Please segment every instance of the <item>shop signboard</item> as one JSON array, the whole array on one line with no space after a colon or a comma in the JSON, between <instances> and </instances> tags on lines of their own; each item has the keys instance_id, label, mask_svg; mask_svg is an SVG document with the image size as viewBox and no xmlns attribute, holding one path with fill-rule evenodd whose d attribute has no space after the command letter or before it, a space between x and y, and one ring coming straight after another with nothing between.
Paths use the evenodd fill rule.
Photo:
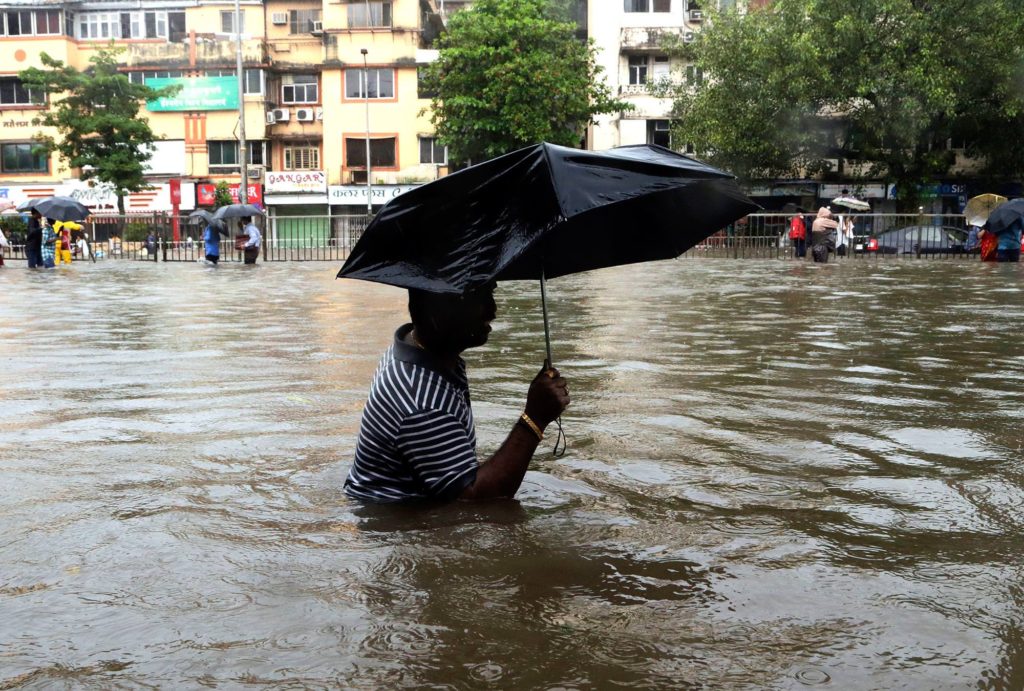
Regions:
<instances>
[{"instance_id":1,"label":"shop signboard","mask_svg":"<svg viewBox=\"0 0 1024 691\"><path fill-rule=\"evenodd\" d=\"M160 89L170 86L180 86L181 88L176 95L162 97L147 103L147 109L151 112L232 110L238 110L238 83L235 77L179 77L175 78L149 78L145 80L146 86L156 89Z\"/></svg>"},{"instance_id":2,"label":"shop signboard","mask_svg":"<svg viewBox=\"0 0 1024 691\"><path fill-rule=\"evenodd\" d=\"M215 203L215 197L216 185L213 183L200 183L196 185L196 200L198 206L213 206ZM262 187L259 183L250 183L247 187L247 203L252 203L263 204ZM232 203L239 203L238 197L239 183L229 183L229 189L232 199Z\"/></svg>"},{"instance_id":3,"label":"shop signboard","mask_svg":"<svg viewBox=\"0 0 1024 691\"><path fill-rule=\"evenodd\" d=\"M367 198L367 185L343 185L341 186L330 186L328 190L329 203L336 205L365 205ZM377 204L383 204L408 191L415 189L420 185L372 185L372 203Z\"/></svg>"},{"instance_id":4,"label":"shop signboard","mask_svg":"<svg viewBox=\"0 0 1024 691\"><path fill-rule=\"evenodd\" d=\"M266 171L265 176L265 193L309 193L322 194L327 191L327 183L325 171L320 170L311 170L307 171Z\"/></svg>"}]
</instances>

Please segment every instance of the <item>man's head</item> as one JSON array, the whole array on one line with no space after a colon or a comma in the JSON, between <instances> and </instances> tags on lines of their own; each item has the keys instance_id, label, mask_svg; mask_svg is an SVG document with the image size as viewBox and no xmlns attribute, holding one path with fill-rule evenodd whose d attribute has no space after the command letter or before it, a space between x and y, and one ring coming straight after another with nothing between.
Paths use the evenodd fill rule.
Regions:
<instances>
[{"instance_id":1,"label":"man's head","mask_svg":"<svg viewBox=\"0 0 1024 691\"><path fill-rule=\"evenodd\" d=\"M495 283L489 284L463 294L442 294L413 289L409 289L409 310L418 339L427 349L442 355L455 355L467 349L485 344L491 331L490 323L496 316L496 304L494 298Z\"/></svg>"},{"instance_id":2,"label":"man's head","mask_svg":"<svg viewBox=\"0 0 1024 691\"><path fill-rule=\"evenodd\" d=\"M31 208L30 211L31 216L36 220L40 220L42 216L40 212L35 208Z\"/></svg>"},{"instance_id":3,"label":"man's head","mask_svg":"<svg viewBox=\"0 0 1024 691\"><path fill-rule=\"evenodd\" d=\"M243 226L248 225L251 221L251 217L249 216L239 217L239 225Z\"/></svg>"}]
</instances>

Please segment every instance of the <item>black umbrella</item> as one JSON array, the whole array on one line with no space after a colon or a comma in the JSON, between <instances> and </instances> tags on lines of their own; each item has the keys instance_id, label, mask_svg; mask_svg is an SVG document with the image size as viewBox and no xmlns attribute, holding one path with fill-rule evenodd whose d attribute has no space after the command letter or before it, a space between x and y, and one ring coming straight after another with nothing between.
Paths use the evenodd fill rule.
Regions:
<instances>
[{"instance_id":1,"label":"black umbrella","mask_svg":"<svg viewBox=\"0 0 1024 691\"><path fill-rule=\"evenodd\" d=\"M205 224L210 226L217 230L222 235L228 236L227 232L224 228L224 224L223 220L215 219L210 212L202 209L197 209L189 214L188 218L191 223L196 224Z\"/></svg>"},{"instance_id":2,"label":"black umbrella","mask_svg":"<svg viewBox=\"0 0 1024 691\"><path fill-rule=\"evenodd\" d=\"M31 210L42 199L30 198L20 203L16 206L16 210L22 212L26 212Z\"/></svg>"},{"instance_id":3,"label":"black umbrella","mask_svg":"<svg viewBox=\"0 0 1024 691\"><path fill-rule=\"evenodd\" d=\"M216 209L211 218L215 221L221 222L226 219L256 216L264 214L262 209L252 204L229 204Z\"/></svg>"},{"instance_id":4,"label":"black umbrella","mask_svg":"<svg viewBox=\"0 0 1024 691\"><path fill-rule=\"evenodd\" d=\"M741 192L731 175L656 145L625 146L605 151L585 151L543 143L470 167L400 195L385 205L364 232L337 276L360 279L435 292L461 293L497 280L540 279L544 303L544 279L604 267L677 257L711 234L759 208ZM548 357L550 352L546 307L543 303Z\"/></svg>"},{"instance_id":5,"label":"black umbrella","mask_svg":"<svg viewBox=\"0 0 1024 691\"><path fill-rule=\"evenodd\" d=\"M997 234L1002 232L1011 226L1015 223L1024 221L1024 198L1018 198L999 205L989 215L987 221L983 227L990 232Z\"/></svg>"},{"instance_id":6,"label":"black umbrella","mask_svg":"<svg viewBox=\"0 0 1024 691\"><path fill-rule=\"evenodd\" d=\"M41 215L47 218L60 221L76 221L85 220L91 213L89 209L78 201L70 197L60 196L53 196L34 203L33 207L39 211Z\"/></svg>"}]
</instances>

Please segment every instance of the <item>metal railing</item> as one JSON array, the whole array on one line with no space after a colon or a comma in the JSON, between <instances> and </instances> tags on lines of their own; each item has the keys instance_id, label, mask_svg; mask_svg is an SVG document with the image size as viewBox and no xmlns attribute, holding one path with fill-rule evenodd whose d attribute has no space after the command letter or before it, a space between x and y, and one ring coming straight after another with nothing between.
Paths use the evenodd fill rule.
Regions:
<instances>
[{"instance_id":1,"label":"metal railing","mask_svg":"<svg viewBox=\"0 0 1024 691\"><path fill-rule=\"evenodd\" d=\"M166 214L120 216L96 216L81 224L96 260L169 261L192 262L204 259L203 227L192 223L184 216L176 219ZM961 247L938 248L929 246L928 235L940 231L966 236L967 227L964 215L906 214L853 214L854 232L845 249L835 253L836 259L927 258L960 258L977 256ZM322 216L271 216L255 219L263 235L261 261L344 261L370 220L366 215ZM685 257L700 257L782 259L795 258L794 246L788 237L791 214L757 213L748 216L709 237L685 253ZM897 229L905 229L903 245L892 251L871 251L867 249L867 240ZM219 244L221 262L242 262L243 253L235 248L234 237L238 228L233 226ZM11 260L25 259L23 244L16 235L4 255ZM156 251L151 253L144 240L134 239L148 236L152 232L156 238ZM804 214L808 230L814 216ZM180 240L173 240L176 223Z\"/></svg>"},{"instance_id":2,"label":"metal railing","mask_svg":"<svg viewBox=\"0 0 1024 691\"><path fill-rule=\"evenodd\" d=\"M856 213L849 215L853 222L852 237L842 240L835 238L836 250L833 254L834 259L951 258L969 258L977 256L977 251L967 251L962 244L936 241L937 236L952 235L965 240L968 230L965 217L961 214L871 214ZM685 253L685 257L701 257L782 259L796 258L794 243L788 237L792 214L768 213L756 213L748 216L709 237ZM894 245L885 245L886 235L890 231L900 231L900 241ZM878 250L869 249L868 241L872 238L881 239L884 245ZM803 214L809 235L814 214ZM808 237L806 258L810 259L810 242Z\"/></svg>"}]
</instances>

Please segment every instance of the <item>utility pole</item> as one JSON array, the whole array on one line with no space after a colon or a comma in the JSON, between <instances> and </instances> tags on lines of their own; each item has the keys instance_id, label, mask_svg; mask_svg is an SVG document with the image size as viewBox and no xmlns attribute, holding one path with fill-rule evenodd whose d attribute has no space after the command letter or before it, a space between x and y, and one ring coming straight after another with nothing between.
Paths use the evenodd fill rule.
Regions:
<instances>
[{"instance_id":1,"label":"utility pole","mask_svg":"<svg viewBox=\"0 0 1024 691\"><path fill-rule=\"evenodd\" d=\"M238 96L239 128L238 126L239 146L240 182L238 190L238 201L242 204L247 203L248 178L247 151L245 128L244 89L245 77L243 69L243 56L240 0L234 0L234 25L236 41L236 69Z\"/></svg>"},{"instance_id":2,"label":"utility pole","mask_svg":"<svg viewBox=\"0 0 1024 691\"><path fill-rule=\"evenodd\" d=\"M367 215L372 217L372 194L371 171L370 138L369 91L367 57L368 50L362 47L361 52L364 61L363 82L365 101L366 135L366 164L367 186Z\"/></svg>"}]
</instances>

